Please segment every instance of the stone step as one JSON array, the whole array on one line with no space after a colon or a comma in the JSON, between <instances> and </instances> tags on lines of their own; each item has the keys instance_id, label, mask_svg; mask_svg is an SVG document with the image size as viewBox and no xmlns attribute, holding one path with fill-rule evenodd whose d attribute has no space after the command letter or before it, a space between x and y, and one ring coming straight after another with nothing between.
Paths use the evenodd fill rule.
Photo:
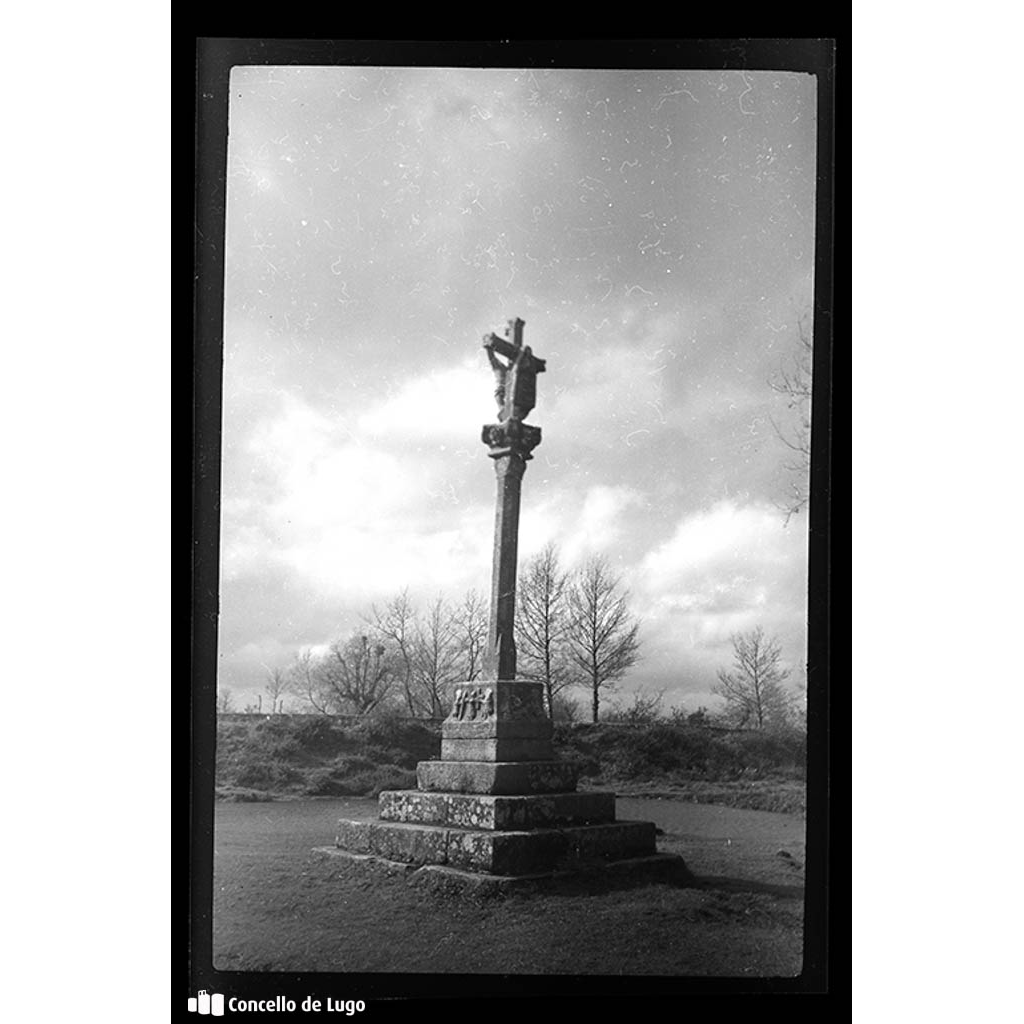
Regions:
<instances>
[{"instance_id":1,"label":"stone step","mask_svg":"<svg viewBox=\"0 0 1024 1024\"><path fill-rule=\"evenodd\" d=\"M693 885L694 879L683 859L673 854L659 853L624 859L595 862L587 865L587 870L560 871L512 876L484 874L438 864L415 865L392 860L371 854L360 854L333 847L317 847L311 852L320 861L350 865L375 875L403 877L413 886L445 893L463 893L475 896L498 895L522 892L581 892L605 892L611 887L632 886L640 884L663 883L674 885Z\"/></svg>"},{"instance_id":2,"label":"stone step","mask_svg":"<svg viewBox=\"0 0 1024 1024\"><path fill-rule=\"evenodd\" d=\"M529 831L486 831L442 826L380 821L372 822L341 819L338 823L336 846L354 853L370 854L409 864L440 864L455 868L498 875L515 876L579 868L591 862L629 859L656 853L655 826L649 822L617 822L557 829L541 829Z\"/></svg>"},{"instance_id":3,"label":"stone step","mask_svg":"<svg viewBox=\"0 0 1024 1024\"><path fill-rule=\"evenodd\" d=\"M381 820L421 824L435 824L482 830L521 830L613 822L615 818L615 795L605 792L542 794L505 796L431 792L407 790L381 792L379 802Z\"/></svg>"},{"instance_id":4,"label":"stone step","mask_svg":"<svg viewBox=\"0 0 1024 1024\"><path fill-rule=\"evenodd\" d=\"M441 745L441 760L452 761L475 761L506 762L513 761L532 762L552 760L554 755L551 739L546 737L500 737L478 738L464 737L448 738L442 734Z\"/></svg>"},{"instance_id":5,"label":"stone step","mask_svg":"<svg viewBox=\"0 0 1024 1024\"><path fill-rule=\"evenodd\" d=\"M506 795L576 791L577 771L573 765L558 761L504 762L468 760L421 761L417 767L417 784L420 790L453 793L472 793Z\"/></svg>"}]
</instances>

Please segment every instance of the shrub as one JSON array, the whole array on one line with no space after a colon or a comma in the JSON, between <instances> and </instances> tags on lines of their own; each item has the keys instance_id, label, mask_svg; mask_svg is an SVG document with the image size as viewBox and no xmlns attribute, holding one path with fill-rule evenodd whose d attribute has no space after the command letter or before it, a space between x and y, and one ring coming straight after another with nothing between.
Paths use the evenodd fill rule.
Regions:
<instances>
[{"instance_id":1,"label":"shrub","mask_svg":"<svg viewBox=\"0 0 1024 1024\"><path fill-rule=\"evenodd\" d=\"M341 790L341 784L334 776L331 768L319 768L307 772L306 783L302 790L304 794L310 796L331 796L344 795Z\"/></svg>"},{"instance_id":2,"label":"shrub","mask_svg":"<svg viewBox=\"0 0 1024 1024\"><path fill-rule=\"evenodd\" d=\"M684 707L673 707L670 711L668 719L670 724L682 727L705 728L714 723L706 707L701 706L696 711L690 712Z\"/></svg>"},{"instance_id":3,"label":"shrub","mask_svg":"<svg viewBox=\"0 0 1024 1024\"><path fill-rule=\"evenodd\" d=\"M621 725L555 725L554 740L560 756L578 765L582 775L624 780L654 779L666 775L724 779L762 775L766 773L801 772L805 755L805 740L800 732L776 733L718 733L699 726L664 724L626 728Z\"/></svg>"},{"instance_id":4,"label":"shrub","mask_svg":"<svg viewBox=\"0 0 1024 1024\"><path fill-rule=\"evenodd\" d=\"M286 764L271 760L272 761L245 761L238 768L233 778L234 785L244 788L257 789L266 789L281 788L302 779L302 773Z\"/></svg>"},{"instance_id":5,"label":"shrub","mask_svg":"<svg viewBox=\"0 0 1024 1024\"><path fill-rule=\"evenodd\" d=\"M650 726L658 722L661 718L661 713L664 689L653 694L635 693L632 704L627 706L615 705L602 717L604 721L636 727Z\"/></svg>"},{"instance_id":6,"label":"shrub","mask_svg":"<svg viewBox=\"0 0 1024 1024\"><path fill-rule=\"evenodd\" d=\"M311 753L328 756L336 754L345 749L354 746L353 741L344 728L340 727L327 717L308 719L302 719L294 723L293 735L297 743L305 750Z\"/></svg>"},{"instance_id":7,"label":"shrub","mask_svg":"<svg viewBox=\"0 0 1024 1024\"><path fill-rule=\"evenodd\" d=\"M230 787L216 787L215 798L220 801L229 802L271 802L275 798L270 794L264 791L243 789Z\"/></svg>"},{"instance_id":8,"label":"shrub","mask_svg":"<svg viewBox=\"0 0 1024 1024\"><path fill-rule=\"evenodd\" d=\"M380 763L378 759L371 757L368 752L363 754L347 754L337 757L329 767L330 771L338 777L342 777L361 771L372 769Z\"/></svg>"},{"instance_id":9,"label":"shrub","mask_svg":"<svg viewBox=\"0 0 1024 1024\"><path fill-rule=\"evenodd\" d=\"M429 759L403 747L384 747L370 744L365 747L365 755L374 765L393 764L406 768L414 768L419 761Z\"/></svg>"},{"instance_id":10,"label":"shrub","mask_svg":"<svg viewBox=\"0 0 1024 1024\"><path fill-rule=\"evenodd\" d=\"M416 786L416 772L395 763L380 763L377 759L358 754L341 756L332 765L313 769L306 772L305 794L313 796L377 796L383 789L410 789Z\"/></svg>"},{"instance_id":11,"label":"shrub","mask_svg":"<svg viewBox=\"0 0 1024 1024\"><path fill-rule=\"evenodd\" d=\"M402 760L414 763L439 756L440 739L438 727L425 722L404 718L390 713L369 717L354 726L353 733L369 748L389 752L400 752Z\"/></svg>"},{"instance_id":12,"label":"shrub","mask_svg":"<svg viewBox=\"0 0 1024 1024\"><path fill-rule=\"evenodd\" d=\"M594 779L600 778L602 773L602 764L600 759L594 755L570 749L561 752L560 759L574 766L579 777Z\"/></svg>"},{"instance_id":13,"label":"shrub","mask_svg":"<svg viewBox=\"0 0 1024 1024\"><path fill-rule=\"evenodd\" d=\"M294 726L286 720L267 719L249 725L240 751L243 755L268 759L290 759L301 755L302 746L295 736Z\"/></svg>"},{"instance_id":14,"label":"shrub","mask_svg":"<svg viewBox=\"0 0 1024 1024\"><path fill-rule=\"evenodd\" d=\"M735 762L750 774L759 775L782 768L803 769L806 761L806 737L795 731L788 732L751 731L728 734L724 741L727 747L734 752Z\"/></svg>"},{"instance_id":15,"label":"shrub","mask_svg":"<svg viewBox=\"0 0 1024 1024\"><path fill-rule=\"evenodd\" d=\"M557 693L554 698L552 704L552 717L554 722L573 723L578 721L581 715L580 705L577 701L563 693Z\"/></svg>"},{"instance_id":16,"label":"shrub","mask_svg":"<svg viewBox=\"0 0 1024 1024\"><path fill-rule=\"evenodd\" d=\"M600 724L586 723L560 724L556 723L554 729L554 740L558 745L583 751L608 751L618 743L620 730Z\"/></svg>"},{"instance_id":17,"label":"shrub","mask_svg":"<svg viewBox=\"0 0 1024 1024\"><path fill-rule=\"evenodd\" d=\"M621 743L613 755L615 767L626 777L642 775L646 776L672 769L678 765L678 755L676 737L672 731L663 727L654 727L646 729L624 732Z\"/></svg>"},{"instance_id":18,"label":"shrub","mask_svg":"<svg viewBox=\"0 0 1024 1024\"><path fill-rule=\"evenodd\" d=\"M319 769L310 773L305 791L309 795L376 797L384 790L395 789L410 789L416 786L416 773L389 763L389 765L376 765L351 773L341 773L332 769Z\"/></svg>"}]
</instances>

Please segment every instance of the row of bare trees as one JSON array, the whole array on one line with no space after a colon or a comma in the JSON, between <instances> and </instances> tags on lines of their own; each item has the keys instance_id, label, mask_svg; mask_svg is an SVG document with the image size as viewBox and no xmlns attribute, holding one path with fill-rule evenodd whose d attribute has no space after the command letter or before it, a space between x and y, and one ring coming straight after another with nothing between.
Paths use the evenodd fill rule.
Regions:
<instances>
[{"instance_id":1,"label":"row of bare trees","mask_svg":"<svg viewBox=\"0 0 1024 1024\"><path fill-rule=\"evenodd\" d=\"M336 638L322 654L310 648L300 651L288 672L292 690L313 710L327 714L368 714L387 705L415 717L441 717L445 710L447 688L454 682L473 680L479 673L487 626L485 603L477 591L469 591L457 605L440 596L423 611L416 609L406 590L380 606L374 604L364 619L364 627L347 636Z\"/></svg>"},{"instance_id":2,"label":"row of bare trees","mask_svg":"<svg viewBox=\"0 0 1024 1024\"><path fill-rule=\"evenodd\" d=\"M305 706L319 713L365 715L387 707L413 717L438 718L445 716L452 685L480 677L487 636L487 606L479 592L470 591L456 604L439 597L423 610L417 609L406 590L381 605L374 605L364 618L365 628L331 643L325 651L302 650L288 669L268 669L265 689L272 711L283 711L284 695L295 694ZM557 549L551 545L525 565L518 588L517 629L518 677L543 683L546 708L550 717L573 717L574 703L566 692L582 689L588 693L591 721L599 722L602 701L640 657L640 625L629 610L629 595L604 559L595 557L573 572L562 568ZM762 729L801 723L800 698L786 683L791 671L784 666L780 642L760 627L732 636L733 666L719 670L714 692L723 700L720 722L742 728ZM635 694L633 707L623 713L629 721L660 718L660 694Z\"/></svg>"},{"instance_id":3,"label":"row of bare trees","mask_svg":"<svg viewBox=\"0 0 1024 1024\"><path fill-rule=\"evenodd\" d=\"M307 648L299 652L291 667L268 669L265 688L273 710L281 710L285 693L295 694L303 705L319 713L364 715L388 707L413 717L444 717L452 684L476 680L482 671L487 638L488 604L478 591L470 590L457 603L440 596L424 608L417 607L406 590L369 610L360 629L334 640L325 650ZM543 682L547 712L553 718L569 687L587 689L593 720L598 720L602 698L640 657L639 623L629 611L629 595L605 559L596 556L571 573L561 567L558 551L552 544L524 566L517 593L516 636L519 678Z\"/></svg>"},{"instance_id":4,"label":"row of bare trees","mask_svg":"<svg viewBox=\"0 0 1024 1024\"><path fill-rule=\"evenodd\" d=\"M517 665L520 678L540 680L544 685L546 705L552 718L558 696L569 687L586 688L590 698L592 721L598 722L601 699L640 658L640 625L629 610L629 595L604 558L593 557L574 573L562 569L557 549L551 544L525 566L519 587L516 623Z\"/></svg>"}]
</instances>

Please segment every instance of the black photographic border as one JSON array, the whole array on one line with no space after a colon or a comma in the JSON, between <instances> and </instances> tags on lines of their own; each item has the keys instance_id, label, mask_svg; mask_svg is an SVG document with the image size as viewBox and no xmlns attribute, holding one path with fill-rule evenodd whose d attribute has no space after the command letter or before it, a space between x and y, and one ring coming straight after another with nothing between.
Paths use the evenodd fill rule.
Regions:
<instances>
[{"instance_id":1,"label":"black photographic border","mask_svg":"<svg viewBox=\"0 0 1024 1024\"><path fill-rule=\"evenodd\" d=\"M406 1000L526 997L684 996L736 993L836 993L836 982L849 971L835 963L836 897L832 862L833 822L839 801L834 770L834 742L846 727L834 729L836 688L831 673L835 658L831 635L834 439L836 378L835 299L835 39L819 39L355 41L194 37L194 177L191 501L190 808L188 995L203 990L244 993L245 998L361 998L375 1014L382 1000L399 1000L403 1014L411 1008ZM770 70L808 72L818 77L818 115L812 450L808 624L808 791L804 968L797 978L744 978L377 974L370 975L221 972L212 967L212 886L219 551L225 192L229 77L232 66L263 64L397 66ZM840 699L846 723L849 701Z\"/></svg>"}]
</instances>

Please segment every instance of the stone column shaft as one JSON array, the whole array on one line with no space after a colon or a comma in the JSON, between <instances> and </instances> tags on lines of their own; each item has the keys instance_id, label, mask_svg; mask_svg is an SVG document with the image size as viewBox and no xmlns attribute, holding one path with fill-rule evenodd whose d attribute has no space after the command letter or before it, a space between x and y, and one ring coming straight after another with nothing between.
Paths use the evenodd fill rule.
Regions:
<instances>
[{"instance_id":1,"label":"stone column shaft","mask_svg":"<svg viewBox=\"0 0 1024 1024\"><path fill-rule=\"evenodd\" d=\"M521 496L521 480L526 467L523 455L513 450L494 455L497 486L492 582L487 648L483 668L483 678L499 680L514 680L516 676L516 652L514 636L515 603L516 593L518 532Z\"/></svg>"}]
</instances>

